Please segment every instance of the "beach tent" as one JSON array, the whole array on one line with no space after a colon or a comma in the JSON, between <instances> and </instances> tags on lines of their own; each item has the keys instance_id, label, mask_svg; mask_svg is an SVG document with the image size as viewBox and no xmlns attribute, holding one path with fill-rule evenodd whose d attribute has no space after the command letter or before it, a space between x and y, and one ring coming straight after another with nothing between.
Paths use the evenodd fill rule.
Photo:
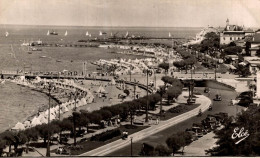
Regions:
<instances>
[{"instance_id":1,"label":"beach tent","mask_svg":"<svg viewBox=\"0 0 260 158\"><path fill-rule=\"evenodd\" d=\"M115 80L112 78L111 80L111 84L114 85L116 84Z\"/></svg>"},{"instance_id":2,"label":"beach tent","mask_svg":"<svg viewBox=\"0 0 260 158\"><path fill-rule=\"evenodd\" d=\"M26 129L27 128L31 127L31 122L27 120L28 121L26 121L23 123Z\"/></svg>"},{"instance_id":3,"label":"beach tent","mask_svg":"<svg viewBox=\"0 0 260 158\"><path fill-rule=\"evenodd\" d=\"M56 118L56 114L51 114L50 116L50 120L54 120Z\"/></svg>"},{"instance_id":4,"label":"beach tent","mask_svg":"<svg viewBox=\"0 0 260 158\"><path fill-rule=\"evenodd\" d=\"M25 126L20 122L19 122L15 125L16 126L11 129L13 130L24 130L25 128Z\"/></svg>"},{"instance_id":5,"label":"beach tent","mask_svg":"<svg viewBox=\"0 0 260 158\"><path fill-rule=\"evenodd\" d=\"M99 93L105 93L106 92L103 86L100 86L96 92Z\"/></svg>"},{"instance_id":6,"label":"beach tent","mask_svg":"<svg viewBox=\"0 0 260 158\"><path fill-rule=\"evenodd\" d=\"M61 108L61 112L64 113L69 111L69 110L66 106L62 106Z\"/></svg>"},{"instance_id":7,"label":"beach tent","mask_svg":"<svg viewBox=\"0 0 260 158\"><path fill-rule=\"evenodd\" d=\"M35 82L37 82L37 83L41 81L41 79L38 75L37 77L36 75Z\"/></svg>"},{"instance_id":8,"label":"beach tent","mask_svg":"<svg viewBox=\"0 0 260 158\"><path fill-rule=\"evenodd\" d=\"M35 116L32 120L31 125L31 127L33 127L37 125L40 125L41 124L40 120L36 117Z\"/></svg>"},{"instance_id":9,"label":"beach tent","mask_svg":"<svg viewBox=\"0 0 260 158\"><path fill-rule=\"evenodd\" d=\"M92 95L90 95L87 100L87 103L92 103L94 100L94 96Z\"/></svg>"}]
</instances>

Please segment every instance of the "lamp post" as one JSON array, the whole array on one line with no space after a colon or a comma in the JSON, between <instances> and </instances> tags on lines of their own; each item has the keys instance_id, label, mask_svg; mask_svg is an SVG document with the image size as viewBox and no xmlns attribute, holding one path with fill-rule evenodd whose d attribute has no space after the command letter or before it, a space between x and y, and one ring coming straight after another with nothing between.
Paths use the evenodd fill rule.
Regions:
<instances>
[{"instance_id":1,"label":"lamp post","mask_svg":"<svg viewBox=\"0 0 260 158\"><path fill-rule=\"evenodd\" d=\"M131 138L131 158L133 155L133 150L132 146L133 142L132 144L133 137L129 137Z\"/></svg>"},{"instance_id":2,"label":"lamp post","mask_svg":"<svg viewBox=\"0 0 260 158\"><path fill-rule=\"evenodd\" d=\"M51 91L53 88L53 83L50 82L48 85L48 90L49 100L48 115L48 125L47 123L48 127L48 140L47 144L46 157L50 157L50 124L49 126L50 122L50 105L51 107L50 102L50 95Z\"/></svg>"},{"instance_id":3,"label":"lamp post","mask_svg":"<svg viewBox=\"0 0 260 158\"><path fill-rule=\"evenodd\" d=\"M71 92L70 94L73 99L74 99L75 105L74 103L75 106L73 110L73 114L72 112L73 118L73 132L74 142L74 146L76 146L76 120L75 116L76 108L76 101L79 95L79 93L75 88L74 92Z\"/></svg>"},{"instance_id":4,"label":"lamp post","mask_svg":"<svg viewBox=\"0 0 260 158\"><path fill-rule=\"evenodd\" d=\"M150 70L148 69L146 70L147 80L147 100L146 109L146 113L145 122L148 122L148 105L149 107L148 103L149 105L148 91L148 81L149 77L148 79L149 75L151 76L152 74Z\"/></svg>"}]
</instances>

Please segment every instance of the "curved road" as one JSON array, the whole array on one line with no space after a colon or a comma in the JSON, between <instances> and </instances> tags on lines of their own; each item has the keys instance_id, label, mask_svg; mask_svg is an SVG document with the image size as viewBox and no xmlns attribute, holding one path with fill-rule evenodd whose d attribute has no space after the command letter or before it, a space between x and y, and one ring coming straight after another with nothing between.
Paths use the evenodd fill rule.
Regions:
<instances>
[{"instance_id":1,"label":"curved road","mask_svg":"<svg viewBox=\"0 0 260 158\"><path fill-rule=\"evenodd\" d=\"M134 137L133 142L137 142L138 141L154 134L161 131L166 129L172 126L177 124L190 118L197 115L200 108L202 111L202 112L206 111L211 103L211 100L208 98L200 94L196 100L197 103L200 103L200 106L192 110L182 114L170 119L165 121L161 121L160 124L156 125L152 125L152 126L141 131L135 133L131 135L129 135L129 138ZM130 145L130 141L128 140L124 140L120 139L116 141L115 141L95 149L88 152L84 153L78 156L104 156L109 154L128 145Z\"/></svg>"}]
</instances>

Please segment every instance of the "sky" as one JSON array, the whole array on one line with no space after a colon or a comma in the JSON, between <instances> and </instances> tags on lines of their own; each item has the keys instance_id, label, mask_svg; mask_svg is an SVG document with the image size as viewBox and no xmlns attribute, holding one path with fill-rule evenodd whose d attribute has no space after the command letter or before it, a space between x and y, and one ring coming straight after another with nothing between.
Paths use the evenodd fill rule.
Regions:
<instances>
[{"instance_id":1,"label":"sky","mask_svg":"<svg viewBox=\"0 0 260 158\"><path fill-rule=\"evenodd\" d=\"M242 25L246 27L260 27L260 0L0 0L0 24L42 25L62 25L85 26L132 26L155 27L204 27L209 26L218 27L218 26L225 27L227 17L231 24Z\"/></svg>"}]
</instances>

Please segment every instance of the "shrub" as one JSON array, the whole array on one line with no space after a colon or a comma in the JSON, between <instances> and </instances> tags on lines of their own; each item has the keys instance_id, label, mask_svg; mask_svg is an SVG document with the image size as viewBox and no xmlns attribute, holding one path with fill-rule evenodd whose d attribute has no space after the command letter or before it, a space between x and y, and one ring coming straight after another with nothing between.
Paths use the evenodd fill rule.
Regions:
<instances>
[{"instance_id":1,"label":"shrub","mask_svg":"<svg viewBox=\"0 0 260 158\"><path fill-rule=\"evenodd\" d=\"M115 130L106 131L99 134L95 135L91 137L90 141L105 141L111 139L120 135L121 135L121 131L118 129L113 129Z\"/></svg>"},{"instance_id":2,"label":"shrub","mask_svg":"<svg viewBox=\"0 0 260 158\"><path fill-rule=\"evenodd\" d=\"M187 107L183 105L179 105L175 107L169 109L168 111L172 113L179 113L186 109L187 109Z\"/></svg>"}]
</instances>

